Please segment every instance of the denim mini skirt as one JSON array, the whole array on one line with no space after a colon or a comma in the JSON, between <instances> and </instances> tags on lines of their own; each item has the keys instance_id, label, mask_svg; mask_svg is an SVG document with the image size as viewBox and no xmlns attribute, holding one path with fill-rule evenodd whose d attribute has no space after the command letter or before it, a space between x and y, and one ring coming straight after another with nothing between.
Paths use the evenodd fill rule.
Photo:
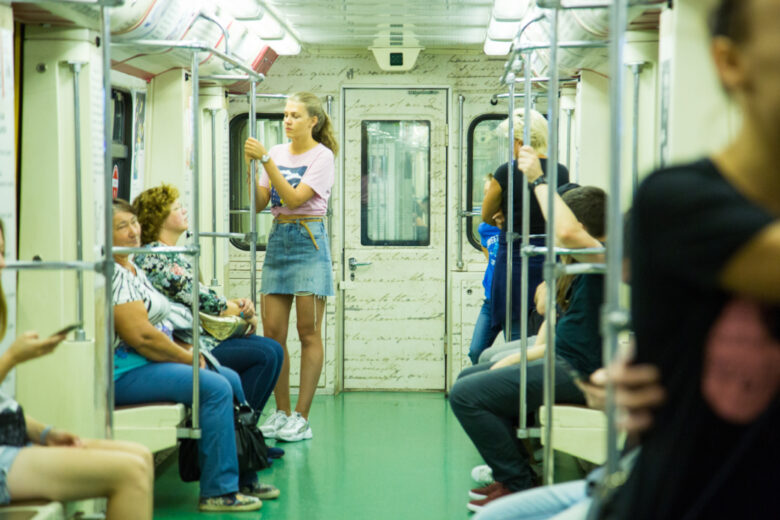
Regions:
<instances>
[{"instance_id":1,"label":"denim mini skirt","mask_svg":"<svg viewBox=\"0 0 780 520\"><path fill-rule=\"evenodd\" d=\"M15 460L22 448L20 447L2 445L4 446L0 446L0 505L7 505L11 500L7 482L7 476Z\"/></svg>"},{"instance_id":2,"label":"denim mini skirt","mask_svg":"<svg viewBox=\"0 0 780 520\"><path fill-rule=\"evenodd\" d=\"M262 271L261 294L312 294L319 297L334 296L334 288L329 240L323 219L315 220L306 219L286 221L275 220L271 228Z\"/></svg>"}]
</instances>

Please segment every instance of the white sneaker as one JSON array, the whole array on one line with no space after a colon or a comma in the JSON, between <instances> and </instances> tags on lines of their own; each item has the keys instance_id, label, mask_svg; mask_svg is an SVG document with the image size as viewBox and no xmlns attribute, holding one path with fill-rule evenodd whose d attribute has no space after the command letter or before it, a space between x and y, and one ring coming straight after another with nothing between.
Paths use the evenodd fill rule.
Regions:
<instances>
[{"instance_id":1,"label":"white sneaker","mask_svg":"<svg viewBox=\"0 0 780 520\"><path fill-rule=\"evenodd\" d=\"M488 484L494 481L493 480L492 469L487 465L481 465L473 467L471 474L472 479L479 483L483 483Z\"/></svg>"},{"instance_id":2,"label":"white sneaker","mask_svg":"<svg viewBox=\"0 0 780 520\"><path fill-rule=\"evenodd\" d=\"M277 439L288 442L294 442L307 439L311 439L313 436L312 430L307 420L298 412L294 412L288 419L283 428L279 429L276 435Z\"/></svg>"},{"instance_id":3,"label":"white sneaker","mask_svg":"<svg viewBox=\"0 0 780 520\"><path fill-rule=\"evenodd\" d=\"M272 439L276 439L278 433L285 425L288 421L289 417L282 410L277 410L275 413L268 417L264 424L259 428L265 438Z\"/></svg>"}]
</instances>

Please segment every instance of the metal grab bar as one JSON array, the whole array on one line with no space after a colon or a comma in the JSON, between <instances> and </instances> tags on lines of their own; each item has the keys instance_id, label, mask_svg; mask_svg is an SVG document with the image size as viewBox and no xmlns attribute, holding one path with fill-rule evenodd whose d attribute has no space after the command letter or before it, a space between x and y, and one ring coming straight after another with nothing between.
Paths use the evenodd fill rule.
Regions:
<instances>
[{"instance_id":1,"label":"metal grab bar","mask_svg":"<svg viewBox=\"0 0 780 520\"><path fill-rule=\"evenodd\" d=\"M249 209L248 208L246 209L237 209L229 210L229 214L243 214L254 213ZM253 212L257 214L270 214L271 210L269 208L263 209L265 210L255 212Z\"/></svg>"},{"instance_id":2,"label":"metal grab bar","mask_svg":"<svg viewBox=\"0 0 780 520\"><path fill-rule=\"evenodd\" d=\"M92 262L76 261L55 261L51 262L35 261L13 261L6 264L4 268L6 270L69 270L102 272L105 261Z\"/></svg>"},{"instance_id":3,"label":"metal grab bar","mask_svg":"<svg viewBox=\"0 0 780 520\"><path fill-rule=\"evenodd\" d=\"M220 23L217 19L206 14L201 11L198 13L197 17L208 21L218 26L222 33L225 41L225 54L229 56L229 35L227 30L224 25ZM223 64L224 70L229 70L233 67L229 67L227 63Z\"/></svg>"},{"instance_id":4,"label":"metal grab bar","mask_svg":"<svg viewBox=\"0 0 780 520\"><path fill-rule=\"evenodd\" d=\"M79 262L83 260L83 231L82 214L83 210L82 199L82 170L81 147L81 109L79 83L81 67L85 64L84 62L68 61L73 75L74 107L74 142L76 198L76 257ZM86 335L83 327L84 319L84 282L83 273L80 269L77 273L77 321L80 325L75 332L75 340L84 342Z\"/></svg>"},{"instance_id":5,"label":"metal grab bar","mask_svg":"<svg viewBox=\"0 0 780 520\"><path fill-rule=\"evenodd\" d=\"M457 255L456 266L458 270L462 270L464 266L463 257L463 216L466 211L461 209L463 206L463 158L464 154L463 145L464 107L465 97L459 94L459 117L458 140L458 165L457 188L457 205L459 216L462 218L457 219L456 227L457 239Z\"/></svg>"},{"instance_id":6,"label":"metal grab bar","mask_svg":"<svg viewBox=\"0 0 780 520\"><path fill-rule=\"evenodd\" d=\"M211 202L212 224L212 230L215 232L208 235L212 237L212 275L211 286L214 287L218 286L217 271L217 236L216 232L217 226L216 198L217 188L217 184L216 179L217 175L216 154L216 116L219 109L207 109L210 114L211 132L211 178L212 198ZM204 232L200 234L204 237Z\"/></svg>"},{"instance_id":7,"label":"metal grab bar","mask_svg":"<svg viewBox=\"0 0 780 520\"><path fill-rule=\"evenodd\" d=\"M147 247L120 247L116 246L112 248L112 254L128 255L131 254L153 254L170 255L181 254L195 256L199 254L201 248L194 246L169 246Z\"/></svg>"},{"instance_id":8,"label":"metal grab bar","mask_svg":"<svg viewBox=\"0 0 780 520\"><path fill-rule=\"evenodd\" d=\"M250 80L253 79L258 82L265 79L264 74L255 72L252 68L245 65L237 58L211 47L203 42L191 40L182 40L178 41L164 40L132 40L112 43L115 46L121 46L162 48L178 48L211 53L226 62L247 73Z\"/></svg>"},{"instance_id":9,"label":"metal grab bar","mask_svg":"<svg viewBox=\"0 0 780 520\"><path fill-rule=\"evenodd\" d=\"M201 237L224 238L232 238L245 240L249 241L249 233L244 233L222 232L203 232L199 234Z\"/></svg>"},{"instance_id":10,"label":"metal grab bar","mask_svg":"<svg viewBox=\"0 0 780 520\"><path fill-rule=\"evenodd\" d=\"M639 183L638 144L639 140L639 108L640 86L640 75L646 63L644 62L628 64L633 74L634 81L633 88L633 108L632 131L632 194L636 194Z\"/></svg>"},{"instance_id":11,"label":"metal grab bar","mask_svg":"<svg viewBox=\"0 0 780 520\"><path fill-rule=\"evenodd\" d=\"M256 93L255 96L256 98L267 99L286 99L290 96L286 94L276 94ZM234 94L228 93L228 97L242 97L242 98L246 96L246 94ZM238 79L246 80L250 79L247 77L241 77ZM330 115L330 112L327 114Z\"/></svg>"},{"instance_id":12,"label":"metal grab bar","mask_svg":"<svg viewBox=\"0 0 780 520\"><path fill-rule=\"evenodd\" d=\"M603 254L607 251L605 247L575 249L554 247L553 250L555 255L594 255ZM521 249L521 253L526 256L541 256L547 254L549 248L545 246L528 246Z\"/></svg>"},{"instance_id":13,"label":"metal grab bar","mask_svg":"<svg viewBox=\"0 0 780 520\"><path fill-rule=\"evenodd\" d=\"M252 216L250 220L250 232L248 238L250 249L250 271L252 275L250 278L250 285L251 299L256 309L257 307L256 280L256 274L257 268L256 264L257 220L257 206L256 202L257 180L257 160L250 160L250 211ZM256 109L256 103L257 95L255 82L251 82L248 94L249 110L249 136L253 138L257 138Z\"/></svg>"},{"instance_id":14,"label":"metal grab bar","mask_svg":"<svg viewBox=\"0 0 780 520\"><path fill-rule=\"evenodd\" d=\"M573 264L557 264L554 273L557 277L568 275L597 274L606 274L606 264L598 263L575 263Z\"/></svg>"},{"instance_id":15,"label":"metal grab bar","mask_svg":"<svg viewBox=\"0 0 780 520\"><path fill-rule=\"evenodd\" d=\"M570 41L561 42L555 47L556 49L567 48L605 48L609 46L609 41L600 41L578 40ZM516 47L516 52L524 53L536 50L552 50L551 44L535 43L529 44L522 44Z\"/></svg>"}]
</instances>

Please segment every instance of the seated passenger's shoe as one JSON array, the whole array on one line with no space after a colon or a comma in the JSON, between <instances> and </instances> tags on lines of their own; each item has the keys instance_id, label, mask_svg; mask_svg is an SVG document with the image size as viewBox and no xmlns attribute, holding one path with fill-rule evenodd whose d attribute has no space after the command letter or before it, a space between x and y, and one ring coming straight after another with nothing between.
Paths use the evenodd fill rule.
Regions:
<instances>
[{"instance_id":1,"label":"seated passenger's shoe","mask_svg":"<svg viewBox=\"0 0 780 520\"><path fill-rule=\"evenodd\" d=\"M268 447L267 454L269 459L278 459L283 457L285 453L283 449L278 447L272 446L273 447Z\"/></svg>"},{"instance_id":2,"label":"seated passenger's shoe","mask_svg":"<svg viewBox=\"0 0 780 520\"><path fill-rule=\"evenodd\" d=\"M276 437L277 439L288 442L294 442L307 439L311 439L313 435L309 422L298 412L294 412L288 419L284 427L279 430Z\"/></svg>"},{"instance_id":3,"label":"seated passenger's shoe","mask_svg":"<svg viewBox=\"0 0 780 520\"><path fill-rule=\"evenodd\" d=\"M513 491L503 485L502 483L496 482L497 486L486 497L476 500L472 500L467 504L467 508L471 511L475 512L479 511L488 504L496 499L515 493Z\"/></svg>"},{"instance_id":4,"label":"seated passenger's shoe","mask_svg":"<svg viewBox=\"0 0 780 520\"><path fill-rule=\"evenodd\" d=\"M216 497L200 498L198 509L204 512L229 512L252 511L259 510L262 506L262 501L256 497L248 496L238 493L232 493Z\"/></svg>"},{"instance_id":5,"label":"seated passenger's shoe","mask_svg":"<svg viewBox=\"0 0 780 520\"><path fill-rule=\"evenodd\" d=\"M289 418L283 411L278 410L268 418L265 423L259 428L265 438L277 438L276 436L278 432L287 422Z\"/></svg>"},{"instance_id":6,"label":"seated passenger's shoe","mask_svg":"<svg viewBox=\"0 0 780 520\"><path fill-rule=\"evenodd\" d=\"M493 482L492 469L488 465L484 464L484 465L475 466L472 470L471 475L473 480L479 483L487 484Z\"/></svg>"},{"instance_id":7,"label":"seated passenger's shoe","mask_svg":"<svg viewBox=\"0 0 780 520\"><path fill-rule=\"evenodd\" d=\"M482 487L476 488L469 491L469 497L474 500L477 500L485 498L491 494L494 491L503 485L497 482L492 483Z\"/></svg>"},{"instance_id":8,"label":"seated passenger's shoe","mask_svg":"<svg viewBox=\"0 0 780 520\"><path fill-rule=\"evenodd\" d=\"M240 494L247 495L265 500L276 499L280 494L280 490L274 486L269 484L264 484L258 481L250 486L242 486L240 489Z\"/></svg>"}]
</instances>

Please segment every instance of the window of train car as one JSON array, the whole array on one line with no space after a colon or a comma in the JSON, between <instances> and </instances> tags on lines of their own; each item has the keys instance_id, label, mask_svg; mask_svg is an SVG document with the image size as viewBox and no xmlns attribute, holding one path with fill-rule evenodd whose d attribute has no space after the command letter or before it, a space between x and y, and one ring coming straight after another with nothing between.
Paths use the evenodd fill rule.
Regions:
<instances>
[{"instance_id":1,"label":"window of train car","mask_svg":"<svg viewBox=\"0 0 780 520\"><path fill-rule=\"evenodd\" d=\"M376 121L362 120L361 158L361 244L372 246L426 246L430 244L430 199L431 130L429 121L402 120L390 121L386 120Z\"/></svg>"},{"instance_id":2,"label":"window of train car","mask_svg":"<svg viewBox=\"0 0 780 520\"><path fill-rule=\"evenodd\" d=\"M244 159L243 150L244 143L249 135L248 114L241 114L231 120L229 129L230 155L230 179L229 192L230 232L237 233L248 233L250 229L250 194L247 189L245 172L247 167ZM256 134L268 149L275 145L286 141L283 129L283 114L256 114ZM257 250L265 250L273 219L272 215L267 211L257 214L257 240L256 244ZM251 247L248 241L241 239L231 239L231 243L239 249L248 251ZM258 164L258 177L262 169Z\"/></svg>"},{"instance_id":3,"label":"window of train car","mask_svg":"<svg viewBox=\"0 0 780 520\"><path fill-rule=\"evenodd\" d=\"M116 178L112 180L115 190L115 196L130 201L131 193L131 147L133 115L132 98L129 92L113 88L111 94L112 100L112 140L111 149L113 174Z\"/></svg>"},{"instance_id":4,"label":"window of train car","mask_svg":"<svg viewBox=\"0 0 780 520\"><path fill-rule=\"evenodd\" d=\"M482 220L479 214L485 194L484 187L489 174L493 174L497 167L507 161L507 139L496 134L496 128L502 121L506 119L506 115L492 114L484 114L474 119L469 127L467 135L467 190L466 211L471 212L476 212L477 216L466 218L466 230L468 241L476 248L481 250L480 239L477 229Z\"/></svg>"}]
</instances>

